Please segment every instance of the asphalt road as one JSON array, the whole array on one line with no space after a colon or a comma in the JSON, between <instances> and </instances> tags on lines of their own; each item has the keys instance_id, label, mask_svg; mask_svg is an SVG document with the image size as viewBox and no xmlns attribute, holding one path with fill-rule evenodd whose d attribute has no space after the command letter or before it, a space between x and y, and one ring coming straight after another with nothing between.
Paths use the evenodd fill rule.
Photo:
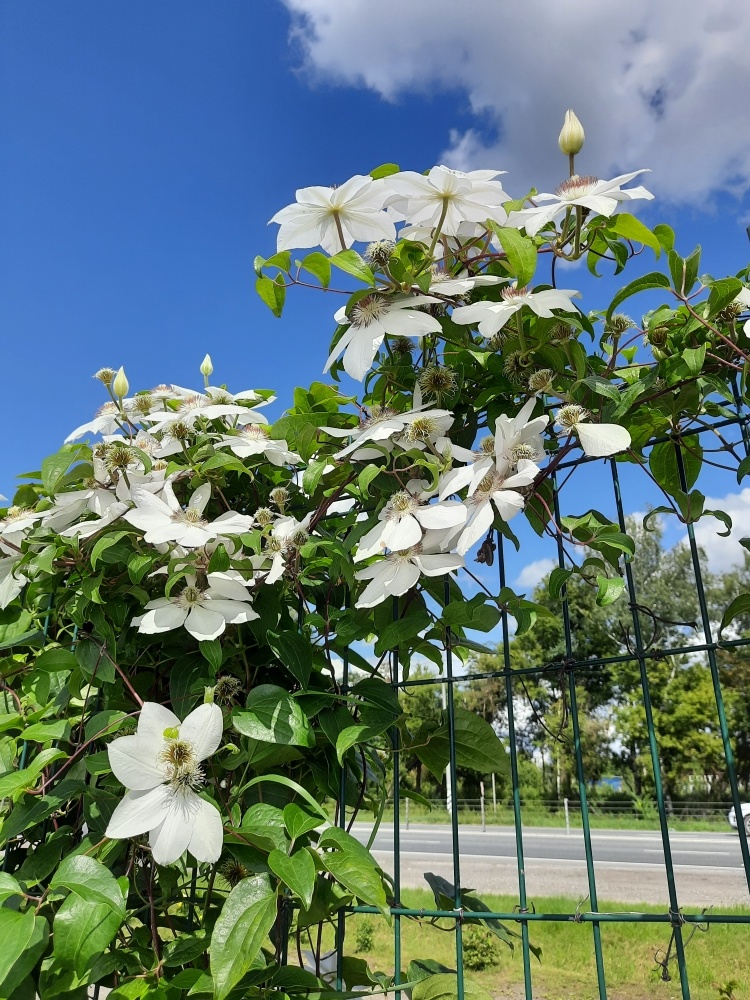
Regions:
<instances>
[{"instance_id":1,"label":"asphalt road","mask_svg":"<svg viewBox=\"0 0 750 1000\"><path fill-rule=\"evenodd\" d=\"M592 835L594 861L600 864L664 866L664 859L661 835L655 832L593 830ZM743 868L738 835L728 827L726 833L675 833L670 835L673 864L704 867ZM585 860L583 837L581 830L572 830L568 836L564 829L523 828L525 862L539 860L564 862ZM514 828L488 826L484 832L478 826L462 826L459 832L460 856L491 861L501 858L517 858ZM411 824L410 829L400 828L400 850L402 854L418 854L424 856L452 854L452 839L450 826ZM392 852L394 845L393 824L381 824L373 846L376 851ZM356 823L352 832L366 844L371 829L370 825Z\"/></svg>"},{"instance_id":2,"label":"asphalt road","mask_svg":"<svg viewBox=\"0 0 750 1000\"><path fill-rule=\"evenodd\" d=\"M680 905L723 905L750 904L737 833L728 827L726 833L672 833L670 839L678 898ZM668 903L668 895L661 837L657 832L594 830L592 836L596 881L600 896L613 901ZM530 890L540 895L585 895L589 890L582 831L573 829L568 836L564 829L524 828L524 870ZM514 828L463 826L459 833L462 884L488 892L517 893L518 887ZM424 888L423 872L433 871L452 879L452 839L449 825L412 824L400 830L400 854L403 886ZM381 825L372 848L381 866L393 873L394 833L392 824ZM371 825L357 822L351 832L365 844L369 839Z\"/></svg>"}]
</instances>

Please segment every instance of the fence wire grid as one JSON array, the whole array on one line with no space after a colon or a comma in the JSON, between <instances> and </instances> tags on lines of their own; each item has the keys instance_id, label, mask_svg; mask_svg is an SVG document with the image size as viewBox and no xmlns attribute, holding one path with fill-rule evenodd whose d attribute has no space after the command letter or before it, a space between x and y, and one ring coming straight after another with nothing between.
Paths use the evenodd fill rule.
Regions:
<instances>
[{"instance_id":1,"label":"fence wire grid","mask_svg":"<svg viewBox=\"0 0 750 1000\"><path fill-rule=\"evenodd\" d=\"M453 921L458 1000L464 1000L463 932L468 923L478 922L461 906L462 860L455 740L455 690L457 684L490 677L503 679L507 713L507 743L512 784L512 807L515 836L517 903L509 912L482 912L482 920L498 919L519 928L524 992L527 1000L534 996L535 962L530 945L530 933L537 922L554 921L566 924L569 935L590 935L600 1000L608 997L607 972L602 944L602 925L648 923L665 925L665 945L657 962L667 980L675 963L682 1000L691 998L686 945L695 928L719 924L750 924L750 913L684 912L676 884L674 854L660 758L659 734L655 725L648 670L650 661L672 654L702 655L711 680L731 799L738 821L738 835L744 872L738 868L736 876L746 884L750 904L750 847L742 818L741 799L717 660L717 650L750 645L750 637L720 641L709 618L700 554L693 523L685 525L701 619L696 639L677 646L649 646L642 633L637 589L631 564L622 560L625 594L632 623L632 641L621 655L577 660L573 657L574 636L566 592L562 593L561 612L565 638L565 658L518 670L511 666L511 636L507 611L502 612L499 654L503 668L489 672L460 672L449 645L441 677L404 679L397 650L390 654L390 683L397 692L421 684L446 684L450 750L449 781L452 791L449 800L454 895L453 908L414 909L402 904L401 834L404 824L404 801L399 777L400 737L395 729L391 735L393 754L393 903L391 907L396 1000L401 999L403 978L402 920L410 917ZM600 909L590 818L576 682L577 677L613 663L630 661L637 667L648 732L648 748L664 863L667 903L662 913ZM515 717L516 689L522 674L540 676L546 673L565 677L570 716L585 861L587 893L573 913L544 912L536 906L527 889L524 835L524 808L519 777L518 722ZM750 455L748 419L736 394L736 416L682 431L679 438L663 437L650 441L650 445L673 440L683 490L687 489L683 448L685 439L731 427L739 434L738 447ZM621 486L620 465L615 459L584 458L558 465L556 476L595 461L607 465L613 505L621 532L627 531ZM342 989L342 959L348 914L377 914L375 906L351 905L339 911L336 930L337 988ZM506 587L507 541L496 531L499 588ZM336 823L345 828L351 815L346 806L345 775L342 771ZM559 480L553 484L555 521L560 521ZM562 537L557 536L557 565L566 567ZM350 689L350 670L344 657L343 693ZM393 615L398 616L398 599L394 601Z\"/></svg>"}]
</instances>

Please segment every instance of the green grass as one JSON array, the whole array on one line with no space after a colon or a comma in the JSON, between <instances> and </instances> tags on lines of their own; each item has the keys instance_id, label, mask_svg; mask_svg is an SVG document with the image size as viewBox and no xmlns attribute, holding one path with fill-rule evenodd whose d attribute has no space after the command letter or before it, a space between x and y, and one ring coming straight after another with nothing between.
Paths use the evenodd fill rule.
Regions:
<instances>
[{"instance_id":1,"label":"green grass","mask_svg":"<svg viewBox=\"0 0 750 1000\"><path fill-rule=\"evenodd\" d=\"M589 821L592 829L603 829L659 831L659 817L647 818L602 814L589 811ZM680 832L728 832L732 830L723 814L715 818L672 818L669 822L669 829ZM529 827L565 828L564 814L524 808L522 812L523 825ZM446 824L450 822L450 814L444 809L427 810L410 806L409 823ZM499 808L495 814L490 807L486 814L487 825L513 826L514 822L512 810ZM478 825L482 822L480 812L473 810L460 810L458 816L460 825ZM571 828L581 829L580 813L571 812ZM383 818L383 822L393 822L393 809L386 809ZM405 807L401 807L401 825L405 824ZM371 819L369 814L361 813L359 818L363 821Z\"/></svg>"},{"instance_id":2,"label":"green grass","mask_svg":"<svg viewBox=\"0 0 750 1000\"><path fill-rule=\"evenodd\" d=\"M601 925L604 964L609 1000L679 1000L681 995L676 962L670 963L671 983L660 980L653 953L667 948L671 931L668 924L608 923ZM530 940L543 949L541 963L532 957L532 977L535 1000L596 1000L598 996L593 944L593 929L590 923L530 922ZM716 986L735 979L739 984L735 993L737 1000L750 998L750 924L711 925L707 933L696 931L685 950L692 997L696 1000L720 1000ZM432 958L455 969L455 938L450 920L442 921L448 932L430 925L428 921L402 919L402 967L405 971L410 960ZM496 965L483 971L466 972L467 978L485 987L495 998L523 999L523 968L520 947L513 953L498 940ZM370 968L393 973L393 932L380 917L356 914L347 919L346 950L350 954L354 952L358 921L368 921L373 932L371 950L360 955L368 960ZM537 913L575 913L578 900L556 897L534 899ZM427 890L409 890L402 892L403 905L415 908L434 907L434 900ZM511 912L516 901L510 896L487 896L482 899L496 912ZM602 903L599 910L611 912L633 910L663 914L665 908L643 904L636 907ZM732 908L721 912L746 914L750 922L750 909ZM333 945L332 934L326 946Z\"/></svg>"}]
</instances>

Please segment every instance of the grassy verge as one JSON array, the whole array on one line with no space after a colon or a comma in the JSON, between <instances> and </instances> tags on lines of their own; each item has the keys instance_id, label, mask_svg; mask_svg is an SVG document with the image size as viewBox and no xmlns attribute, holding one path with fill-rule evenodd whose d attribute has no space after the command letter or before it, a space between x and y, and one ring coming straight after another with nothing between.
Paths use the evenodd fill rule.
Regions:
<instances>
[{"instance_id":1,"label":"grassy verge","mask_svg":"<svg viewBox=\"0 0 750 1000\"><path fill-rule=\"evenodd\" d=\"M659 831L659 818L642 818L589 812L591 829L607 829ZM670 829L680 832L728 832L732 830L724 815L714 818L672 818L669 822ZM545 811L535 811L531 808L522 810L523 826L534 827L565 828L564 813L555 814ZM449 812L443 809L424 810L410 807L409 823L445 824L450 822ZM488 825L512 826L514 822L512 810L498 809L496 814L490 809L485 816ZM480 813L473 810L459 810L459 821L461 825L478 825L482 822ZM571 828L580 829L581 825L580 814L571 813ZM383 818L384 822L393 822L393 809L385 811ZM365 821L370 820L370 814L361 813L359 818ZM401 825L405 824L405 809L401 808Z\"/></svg>"},{"instance_id":2,"label":"grassy verge","mask_svg":"<svg viewBox=\"0 0 750 1000\"><path fill-rule=\"evenodd\" d=\"M672 932L667 924L607 923L600 926L609 1000L678 1000L681 995L676 961L668 963L672 981L664 982L653 957L658 950L663 959ZM535 1000L596 1000L598 994L591 923L539 921L529 924L532 943L542 948L541 963L532 957L532 977ZM733 980L739 983L735 994L738 1000L745 1000L750 994L750 924L713 925L706 931L697 930L689 940L690 928L684 927L685 953L693 1000L719 1000L718 985ZM401 919L402 965L404 971L411 960L431 958L455 969L455 939L450 921L443 921L443 931L425 921ZM374 969L393 972L393 931L380 918L356 914L347 920L346 949L352 955L359 941L369 945L358 953ZM523 998L523 968L520 947L513 953L493 936L494 963L481 971L466 970L466 978L485 987L495 998ZM537 913L575 913L578 900L560 897L535 899ZM430 892L412 889L401 894L404 905L416 908L435 906ZM496 912L511 912L515 902L511 896L487 896L483 900ZM663 908L644 904L634 908L616 904L600 903L601 911L664 912ZM734 908L723 912L746 914L750 921L750 909ZM332 934L326 946L333 946Z\"/></svg>"}]
</instances>

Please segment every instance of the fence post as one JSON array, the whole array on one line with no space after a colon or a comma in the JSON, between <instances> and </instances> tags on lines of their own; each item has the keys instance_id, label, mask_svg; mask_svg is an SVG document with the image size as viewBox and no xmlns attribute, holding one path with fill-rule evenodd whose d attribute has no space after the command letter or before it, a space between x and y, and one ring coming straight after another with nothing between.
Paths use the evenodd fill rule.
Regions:
<instances>
[{"instance_id":1,"label":"fence post","mask_svg":"<svg viewBox=\"0 0 750 1000\"><path fill-rule=\"evenodd\" d=\"M452 796L451 775L450 764L445 767L446 795L446 810L450 813L452 809ZM447 711L447 703L446 684L444 681L441 685L442 709Z\"/></svg>"},{"instance_id":2,"label":"fence post","mask_svg":"<svg viewBox=\"0 0 750 1000\"><path fill-rule=\"evenodd\" d=\"M496 785L496 777L494 771L491 776L492 786L493 812L496 817L497 811Z\"/></svg>"},{"instance_id":3,"label":"fence post","mask_svg":"<svg viewBox=\"0 0 750 1000\"><path fill-rule=\"evenodd\" d=\"M410 801L408 796L405 801L405 826L406 830L409 830L409 803Z\"/></svg>"},{"instance_id":4,"label":"fence post","mask_svg":"<svg viewBox=\"0 0 750 1000\"><path fill-rule=\"evenodd\" d=\"M485 788L484 781L480 781L480 799L481 821L481 827L483 832L487 831L486 830L485 803Z\"/></svg>"},{"instance_id":5,"label":"fence post","mask_svg":"<svg viewBox=\"0 0 750 1000\"><path fill-rule=\"evenodd\" d=\"M566 835L570 835L570 826L569 807L569 803L568 798L564 798L564 807L566 827Z\"/></svg>"}]
</instances>

